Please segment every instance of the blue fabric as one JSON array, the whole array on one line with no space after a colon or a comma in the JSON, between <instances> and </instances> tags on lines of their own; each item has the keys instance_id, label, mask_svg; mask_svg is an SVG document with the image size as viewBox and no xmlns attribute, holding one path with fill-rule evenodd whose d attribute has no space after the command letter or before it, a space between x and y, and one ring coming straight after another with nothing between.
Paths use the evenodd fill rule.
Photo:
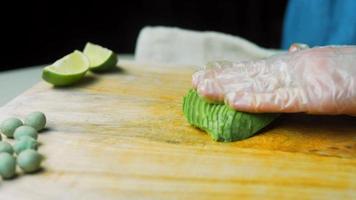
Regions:
<instances>
[{"instance_id":1,"label":"blue fabric","mask_svg":"<svg viewBox=\"0 0 356 200\"><path fill-rule=\"evenodd\" d=\"M356 44L356 0L290 0L288 4L284 21L284 25L282 43L282 48L287 49L293 42L305 43L311 46L329 45L333 44L337 45L348 44Z\"/></svg>"}]
</instances>

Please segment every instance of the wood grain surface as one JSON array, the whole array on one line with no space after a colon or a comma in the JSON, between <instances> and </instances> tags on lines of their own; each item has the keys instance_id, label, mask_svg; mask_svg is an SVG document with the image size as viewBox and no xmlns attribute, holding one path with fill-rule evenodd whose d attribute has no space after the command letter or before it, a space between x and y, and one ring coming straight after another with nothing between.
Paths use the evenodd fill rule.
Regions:
<instances>
[{"instance_id":1,"label":"wood grain surface","mask_svg":"<svg viewBox=\"0 0 356 200\"><path fill-rule=\"evenodd\" d=\"M13 116L22 117L32 111L39 110L45 112L48 118L48 128L38 136L41 143L39 150L45 157L42 171L35 174L25 175L18 169L18 176L12 180L0 181L0 199L40 200L69 199L195 199L356 199L356 119L345 116L330 117L324 116L284 115L256 136L240 142L226 143L213 142L207 134L192 127L187 123L182 114L182 97L190 87L192 67L155 66L126 62L120 62L121 69L107 74L88 74L81 83L73 87L55 88L42 81L0 109L0 120Z\"/></svg>"}]
</instances>

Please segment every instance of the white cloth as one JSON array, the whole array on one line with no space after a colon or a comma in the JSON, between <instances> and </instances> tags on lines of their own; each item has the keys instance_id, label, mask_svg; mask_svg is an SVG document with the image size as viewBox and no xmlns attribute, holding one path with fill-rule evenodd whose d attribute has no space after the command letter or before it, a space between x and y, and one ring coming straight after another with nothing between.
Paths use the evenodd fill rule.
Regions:
<instances>
[{"instance_id":1,"label":"white cloth","mask_svg":"<svg viewBox=\"0 0 356 200\"><path fill-rule=\"evenodd\" d=\"M267 57L280 52L281 51L262 48L251 42L239 37L217 32L207 31L201 32L169 27L162 27L144 27L140 32L137 42L135 52L135 60L139 62L152 63L178 64L189 65L203 65L210 61L221 60L238 61L256 59Z\"/></svg>"}]
</instances>

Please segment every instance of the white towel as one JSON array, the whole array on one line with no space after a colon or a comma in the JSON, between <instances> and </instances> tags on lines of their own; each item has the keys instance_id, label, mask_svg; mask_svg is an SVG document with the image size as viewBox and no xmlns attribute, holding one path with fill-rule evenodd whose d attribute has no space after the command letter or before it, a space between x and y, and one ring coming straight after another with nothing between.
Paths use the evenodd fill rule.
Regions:
<instances>
[{"instance_id":1,"label":"white towel","mask_svg":"<svg viewBox=\"0 0 356 200\"><path fill-rule=\"evenodd\" d=\"M279 50L275 50L262 48L251 42L240 37L217 32L207 31L201 32L169 27L144 27L140 32L137 42L135 52L135 60L139 62L152 63L158 63L180 65L196 65L201 66L211 61L222 60L236 61L256 59L267 57L280 52Z\"/></svg>"}]
</instances>

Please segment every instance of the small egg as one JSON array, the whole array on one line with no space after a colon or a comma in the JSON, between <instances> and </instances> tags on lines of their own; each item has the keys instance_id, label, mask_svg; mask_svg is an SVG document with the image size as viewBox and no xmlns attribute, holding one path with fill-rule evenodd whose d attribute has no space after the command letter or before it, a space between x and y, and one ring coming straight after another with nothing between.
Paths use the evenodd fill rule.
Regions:
<instances>
[{"instance_id":1,"label":"small egg","mask_svg":"<svg viewBox=\"0 0 356 200\"><path fill-rule=\"evenodd\" d=\"M0 153L0 175L5 179L7 179L12 177L15 175L16 167L16 161L15 157L7 153L3 152L4 153Z\"/></svg>"},{"instance_id":2,"label":"small egg","mask_svg":"<svg viewBox=\"0 0 356 200\"><path fill-rule=\"evenodd\" d=\"M32 149L37 150L38 146L38 142L34 139L32 137L28 136L25 135L25 136L20 137L15 143L13 146L14 151L15 149L16 154L20 154L23 151L27 149Z\"/></svg>"},{"instance_id":3,"label":"small egg","mask_svg":"<svg viewBox=\"0 0 356 200\"><path fill-rule=\"evenodd\" d=\"M42 156L36 151L32 149L28 149L23 151L18 155L17 159L17 163L22 170L26 173L29 173L34 172L40 169L40 167L42 160Z\"/></svg>"},{"instance_id":4,"label":"small egg","mask_svg":"<svg viewBox=\"0 0 356 200\"><path fill-rule=\"evenodd\" d=\"M13 147L9 143L4 141L0 141L0 153L4 152L8 153L12 155L14 151Z\"/></svg>"},{"instance_id":5,"label":"small egg","mask_svg":"<svg viewBox=\"0 0 356 200\"><path fill-rule=\"evenodd\" d=\"M25 117L24 121L24 125L30 126L34 128L38 131L42 130L45 127L46 123L46 118L44 114L45 113L39 112L32 112Z\"/></svg>"},{"instance_id":6,"label":"small egg","mask_svg":"<svg viewBox=\"0 0 356 200\"><path fill-rule=\"evenodd\" d=\"M17 118L8 118L2 122L0 126L1 132L5 135L10 138L12 138L15 130L19 127L23 125L23 122Z\"/></svg>"},{"instance_id":7,"label":"small egg","mask_svg":"<svg viewBox=\"0 0 356 200\"><path fill-rule=\"evenodd\" d=\"M34 138L32 139L37 139L38 135L37 131L33 127L24 125L25 126L21 126L16 129L14 133L14 138L17 140L24 136L28 136Z\"/></svg>"}]
</instances>

